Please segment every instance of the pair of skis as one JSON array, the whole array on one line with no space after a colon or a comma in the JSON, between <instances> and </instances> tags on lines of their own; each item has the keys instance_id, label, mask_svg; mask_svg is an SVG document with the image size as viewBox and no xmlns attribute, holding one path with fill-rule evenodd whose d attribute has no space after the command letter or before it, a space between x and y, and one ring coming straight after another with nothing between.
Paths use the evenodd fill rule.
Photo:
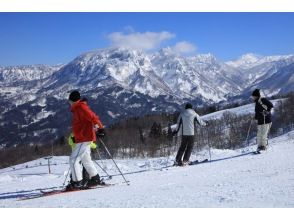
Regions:
<instances>
[{"instance_id":1,"label":"pair of skis","mask_svg":"<svg viewBox=\"0 0 294 220\"><path fill-rule=\"evenodd\" d=\"M185 165L173 165L176 166L182 167L196 165L203 163L205 163L209 161L208 159L205 159L201 161L198 160L192 161L188 163Z\"/></svg>"},{"instance_id":2,"label":"pair of skis","mask_svg":"<svg viewBox=\"0 0 294 220\"><path fill-rule=\"evenodd\" d=\"M207 159L205 159L201 161L198 160L192 161L188 163L187 166L189 166L196 165L208 162L210 161ZM262 154L262 151L258 150L250 152L254 155L257 155ZM186 165L175 165L173 166L178 166L182 167L186 166Z\"/></svg>"},{"instance_id":3,"label":"pair of skis","mask_svg":"<svg viewBox=\"0 0 294 220\"><path fill-rule=\"evenodd\" d=\"M192 161L188 163L189 166L193 165L197 165L203 163L209 162L209 160L207 159L205 159L201 161L198 160Z\"/></svg>"},{"instance_id":4,"label":"pair of skis","mask_svg":"<svg viewBox=\"0 0 294 220\"><path fill-rule=\"evenodd\" d=\"M48 191L44 190L40 190L40 192L36 194L32 195L26 195L22 197L19 198L18 201L28 200L38 198L50 196L63 194L75 192L88 190L102 188L104 188L115 185L117 184L111 184L107 183L103 185L99 185L92 187L87 187L80 189L71 190L61 189L57 189Z\"/></svg>"}]
</instances>

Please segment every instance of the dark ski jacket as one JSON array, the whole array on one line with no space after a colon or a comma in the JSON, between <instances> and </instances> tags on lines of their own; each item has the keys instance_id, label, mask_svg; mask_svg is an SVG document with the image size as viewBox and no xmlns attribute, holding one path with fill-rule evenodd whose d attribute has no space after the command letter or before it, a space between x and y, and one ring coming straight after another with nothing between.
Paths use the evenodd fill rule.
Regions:
<instances>
[{"instance_id":1,"label":"dark ski jacket","mask_svg":"<svg viewBox=\"0 0 294 220\"><path fill-rule=\"evenodd\" d=\"M271 109L273 108L273 104L268 100L265 98L260 98L254 102L256 103L255 107L255 118L258 122L258 125L267 124L272 122L271 117Z\"/></svg>"}]
</instances>

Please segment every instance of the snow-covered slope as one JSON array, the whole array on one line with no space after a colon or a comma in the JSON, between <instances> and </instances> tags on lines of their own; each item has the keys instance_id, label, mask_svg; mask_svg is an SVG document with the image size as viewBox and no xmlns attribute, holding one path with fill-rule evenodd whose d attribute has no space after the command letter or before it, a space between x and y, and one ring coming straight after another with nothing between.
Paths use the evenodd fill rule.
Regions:
<instances>
[{"instance_id":1,"label":"snow-covered slope","mask_svg":"<svg viewBox=\"0 0 294 220\"><path fill-rule=\"evenodd\" d=\"M252 104L248 104L241 106L233 108L222 110L208 114L201 116L201 120L202 119L205 121L221 119L222 118L224 114L229 113L239 115L248 115L246 114L254 115L255 110L255 105L253 102ZM276 106L280 104L283 100L284 99L277 99L275 100L269 100L273 103L274 107L271 112L274 113L274 110ZM171 126L172 130L175 130L177 126L177 124L174 124ZM167 131L168 128L167 127L163 129L166 131ZM196 110L197 112L197 109Z\"/></svg>"},{"instance_id":2,"label":"snow-covered slope","mask_svg":"<svg viewBox=\"0 0 294 220\"><path fill-rule=\"evenodd\" d=\"M240 115L244 115L249 114L253 115L255 111L255 104L253 103L251 104L249 104L241 106L234 108L223 110L208 114L203 116L202 118L205 120L220 119L224 114L225 113L230 113ZM279 99L275 100L271 100L272 104L273 102L274 108L272 109L272 113L274 113L274 109L279 103L283 101L283 99Z\"/></svg>"},{"instance_id":3,"label":"snow-covered slope","mask_svg":"<svg viewBox=\"0 0 294 220\"><path fill-rule=\"evenodd\" d=\"M119 184L111 187L71 193L23 201L18 201L22 196L38 194L41 189L50 188L62 185L68 168L68 157L53 157L52 174L48 174L46 161L42 159L0 170L0 207L294 207L294 168L293 164L294 150L294 131L269 141L270 149L262 155L247 154L257 146L252 146L246 149L234 151L230 150L212 150L212 163L204 163L196 166L163 168L172 163L173 157L167 158L141 159L117 160L118 164L130 182L129 186L125 185L110 160L103 161L103 165L109 173L115 175L110 182ZM203 151L191 156L195 159L203 159L208 157L207 151Z\"/></svg>"}]
</instances>

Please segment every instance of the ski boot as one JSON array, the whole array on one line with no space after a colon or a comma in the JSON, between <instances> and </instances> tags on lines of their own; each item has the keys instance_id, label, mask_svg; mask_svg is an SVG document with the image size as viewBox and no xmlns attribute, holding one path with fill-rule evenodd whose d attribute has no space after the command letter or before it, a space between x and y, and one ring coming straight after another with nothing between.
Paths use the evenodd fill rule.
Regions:
<instances>
[{"instance_id":1,"label":"ski boot","mask_svg":"<svg viewBox=\"0 0 294 220\"><path fill-rule=\"evenodd\" d=\"M183 162L181 161L175 161L173 165L174 166L183 166Z\"/></svg>"},{"instance_id":2,"label":"ski boot","mask_svg":"<svg viewBox=\"0 0 294 220\"><path fill-rule=\"evenodd\" d=\"M94 187L100 185L105 185L105 183L102 179L101 181L100 177L98 173L97 175L92 177L88 182L87 186L90 187Z\"/></svg>"},{"instance_id":3,"label":"ski boot","mask_svg":"<svg viewBox=\"0 0 294 220\"><path fill-rule=\"evenodd\" d=\"M80 190L84 189L84 184L82 180L80 181L70 181L70 183L66 186L65 191L73 191Z\"/></svg>"},{"instance_id":4,"label":"ski boot","mask_svg":"<svg viewBox=\"0 0 294 220\"><path fill-rule=\"evenodd\" d=\"M258 146L258 147L255 153L258 154L262 153L261 152L261 151L265 151L266 149L266 147L264 146Z\"/></svg>"}]
</instances>

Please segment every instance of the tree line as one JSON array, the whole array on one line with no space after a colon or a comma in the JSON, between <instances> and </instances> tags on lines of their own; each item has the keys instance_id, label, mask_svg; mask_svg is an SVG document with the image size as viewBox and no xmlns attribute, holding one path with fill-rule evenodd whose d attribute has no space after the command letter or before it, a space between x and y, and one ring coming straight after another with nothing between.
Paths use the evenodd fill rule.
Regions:
<instances>
[{"instance_id":1,"label":"tree line","mask_svg":"<svg viewBox=\"0 0 294 220\"><path fill-rule=\"evenodd\" d=\"M164 113L129 118L111 125L106 130L107 135L103 140L115 158L137 158L169 156L175 153L179 147L180 137L174 137L172 134L172 125L175 124L180 112ZM225 112L221 118L208 121L209 125L205 127L196 126L194 151L198 151L208 147L220 149L239 149L247 146L249 141L254 143L257 131L256 121L252 120L254 112L251 114L241 115ZM1 150L0 159L0 168L9 166L21 163L49 155L70 155L70 149L67 143L67 136L62 136L55 140L50 144L36 145L8 148ZM270 137L274 137L285 133L294 129L294 93L289 93L287 97L278 102L275 106L273 114L273 124L270 133ZM208 114L225 108L216 105L196 108L196 112L202 115ZM97 142L99 151L102 158L107 158L107 156L98 140ZM252 122L251 130L247 139L247 135L251 120ZM99 159L97 154L93 154L94 159ZM239 105L235 103L229 107L236 107Z\"/></svg>"}]
</instances>

